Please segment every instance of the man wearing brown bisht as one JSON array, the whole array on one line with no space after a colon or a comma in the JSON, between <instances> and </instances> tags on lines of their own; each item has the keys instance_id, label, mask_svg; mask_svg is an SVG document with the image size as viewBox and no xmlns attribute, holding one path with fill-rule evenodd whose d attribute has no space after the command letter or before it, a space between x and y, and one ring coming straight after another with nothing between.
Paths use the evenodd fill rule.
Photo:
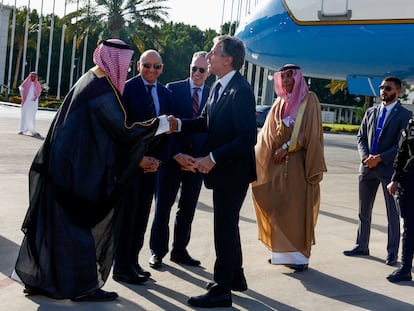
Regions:
<instances>
[{"instance_id":1,"label":"man wearing brown bisht","mask_svg":"<svg viewBox=\"0 0 414 311\"><path fill-rule=\"evenodd\" d=\"M309 91L299 67L288 63L282 67L274 74L275 91L278 96L268 115L264 125L258 135L258 141L255 147L257 171L257 181L252 184L253 199L258 223L259 238L272 253L268 263L275 264L283 264L296 271L302 271L308 268L311 247L315 242L314 230L319 212L320 198L320 191L319 184L326 169L323 150L323 135L320 106L318 98L314 93Z\"/></svg>"}]
</instances>

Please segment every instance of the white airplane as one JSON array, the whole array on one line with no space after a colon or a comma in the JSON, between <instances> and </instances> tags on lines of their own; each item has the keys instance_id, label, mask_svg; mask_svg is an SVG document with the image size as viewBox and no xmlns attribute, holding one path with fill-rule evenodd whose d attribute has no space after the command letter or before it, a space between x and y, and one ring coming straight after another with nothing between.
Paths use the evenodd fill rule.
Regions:
<instances>
[{"instance_id":1,"label":"white airplane","mask_svg":"<svg viewBox=\"0 0 414 311\"><path fill-rule=\"evenodd\" d=\"M274 70L287 63L299 64L305 76L319 78L347 80L350 93L365 95L378 95L378 87L383 77L393 74L409 83L414 83L414 0L267 0L260 3L251 14L241 21L235 35L246 43L246 57L248 61L260 66Z\"/></svg>"}]
</instances>

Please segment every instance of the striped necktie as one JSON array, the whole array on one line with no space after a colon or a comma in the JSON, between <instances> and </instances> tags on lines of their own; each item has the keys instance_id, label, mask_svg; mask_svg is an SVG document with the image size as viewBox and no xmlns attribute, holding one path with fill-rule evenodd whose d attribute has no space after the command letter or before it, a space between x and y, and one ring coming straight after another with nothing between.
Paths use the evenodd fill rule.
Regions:
<instances>
[{"instance_id":1,"label":"striped necktie","mask_svg":"<svg viewBox=\"0 0 414 311\"><path fill-rule=\"evenodd\" d=\"M193 113L194 117L197 117L199 113L199 100L198 91L201 89L198 87L194 87L194 92L192 98L192 103Z\"/></svg>"}]
</instances>

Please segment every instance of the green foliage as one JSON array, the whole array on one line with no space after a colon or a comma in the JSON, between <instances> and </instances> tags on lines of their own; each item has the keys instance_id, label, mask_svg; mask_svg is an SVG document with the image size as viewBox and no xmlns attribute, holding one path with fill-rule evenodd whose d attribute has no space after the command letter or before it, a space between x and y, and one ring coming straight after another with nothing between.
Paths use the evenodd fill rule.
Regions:
<instances>
[{"instance_id":1,"label":"green foliage","mask_svg":"<svg viewBox=\"0 0 414 311\"><path fill-rule=\"evenodd\" d=\"M330 132L345 133L353 133L353 134L357 133L359 129L359 125L338 124L329 124L323 123L322 126L324 131Z\"/></svg>"},{"instance_id":2,"label":"green foliage","mask_svg":"<svg viewBox=\"0 0 414 311\"><path fill-rule=\"evenodd\" d=\"M164 64L165 65L163 73L160 77L160 81L164 83L187 78L189 74L189 66L193 53L200 50L204 50L209 51L212 45L212 38L207 39L205 34L195 26L192 26L181 23L174 23L170 22L163 25L160 31L162 33L163 39L161 43L163 47L163 51L162 55ZM210 29L207 34L211 37L217 36L217 33L213 33Z\"/></svg>"},{"instance_id":3,"label":"green foliage","mask_svg":"<svg viewBox=\"0 0 414 311\"><path fill-rule=\"evenodd\" d=\"M324 79L308 78L304 78L308 81L310 89L311 90L316 93L321 103L325 103L343 105L347 105L348 101L354 98L349 96L346 88L338 88L333 95L330 89L331 89L332 81L330 80Z\"/></svg>"},{"instance_id":4,"label":"green foliage","mask_svg":"<svg viewBox=\"0 0 414 311\"><path fill-rule=\"evenodd\" d=\"M60 100L56 100L55 96L50 98L41 98L39 104L39 106L43 108L58 109L62 103L62 101Z\"/></svg>"},{"instance_id":5,"label":"green foliage","mask_svg":"<svg viewBox=\"0 0 414 311\"><path fill-rule=\"evenodd\" d=\"M366 106L361 106L363 107L355 107L353 110L354 114L355 113L356 117L356 121L359 125L360 124L362 120L364 115L367 108Z\"/></svg>"},{"instance_id":6,"label":"green foliage","mask_svg":"<svg viewBox=\"0 0 414 311\"><path fill-rule=\"evenodd\" d=\"M10 96L9 98L9 102L19 104L21 103L21 99L20 96Z\"/></svg>"}]
</instances>

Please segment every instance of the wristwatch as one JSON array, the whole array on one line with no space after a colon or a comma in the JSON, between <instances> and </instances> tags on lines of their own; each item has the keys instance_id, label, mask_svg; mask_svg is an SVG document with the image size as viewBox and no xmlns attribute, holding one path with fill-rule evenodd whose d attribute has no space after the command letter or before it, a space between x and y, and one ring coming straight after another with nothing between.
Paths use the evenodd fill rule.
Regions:
<instances>
[{"instance_id":1,"label":"wristwatch","mask_svg":"<svg viewBox=\"0 0 414 311\"><path fill-rule=\"evenodd\" d=\"M282 144L282 149L284 150L288 150L288 149L290 145L290 141L287 142Z\"/></svg>"}]
</instances>

